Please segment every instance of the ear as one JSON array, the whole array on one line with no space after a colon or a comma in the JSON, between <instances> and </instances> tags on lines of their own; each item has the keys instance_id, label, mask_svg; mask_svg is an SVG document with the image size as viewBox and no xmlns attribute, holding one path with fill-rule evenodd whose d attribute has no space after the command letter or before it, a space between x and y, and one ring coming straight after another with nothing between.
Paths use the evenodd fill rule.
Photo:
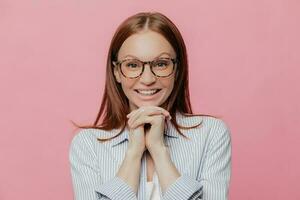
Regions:
<instances>
[{"instance_id":1,"label":"ear","mask_svg":"<svg viewBox=\"0 0 300 200\"><path fill-rule=\"evenodd\" d=\"M121 83L120 73L118 69L118 66L117 66L115 61L113 61L113 65L115 65L113 67L114 75L118 83Z\"/></svg>"}]
</instances>

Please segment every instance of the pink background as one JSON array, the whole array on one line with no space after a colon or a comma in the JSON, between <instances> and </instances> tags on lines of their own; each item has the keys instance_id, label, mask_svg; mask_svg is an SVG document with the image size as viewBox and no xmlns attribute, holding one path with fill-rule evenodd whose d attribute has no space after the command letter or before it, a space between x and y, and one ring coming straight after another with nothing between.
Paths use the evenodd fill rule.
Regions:
<instances>
[{"instance_id":1,"label":"pink background","mask_svg":"<svg viewBox=\"0 0 300 200\"><path fill-rule=\"evenodd\" d=\"M127 17L140 11L159 11L167 15L179 28L186 42L189 55L191 95L194 111L204 113L222 116L231 128L233 156L230 200L280 200L284 199L293 200L300 199L299 181L300 177L300 140L299 129L300 119L298 115L300 111L299 71L300 33L300 2L296 0L264 0L190 1L109 1L58 0L44 1L33 0L23 1L1 0L0 5L0 86L1 96L0 113L1 117L0 164L0 200L28 199L33 200L72 199L73 195L68 157L69 144L75 132L69 120L81 123L93 122L98 111L102 95L107 52L112 35L119 24Z\"/></svg>"}]
</instances>

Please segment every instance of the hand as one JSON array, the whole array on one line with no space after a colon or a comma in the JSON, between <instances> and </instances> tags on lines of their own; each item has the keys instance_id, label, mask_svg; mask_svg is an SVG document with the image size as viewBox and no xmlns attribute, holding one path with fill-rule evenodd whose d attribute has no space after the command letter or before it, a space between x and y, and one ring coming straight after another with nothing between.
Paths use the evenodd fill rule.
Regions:
<instances>
[{"instance_id":1,"label":"hand","mask_svg":"<svg viewBox=\"0 0 300 200\"><path fill-rule=\"evenodd\" d=\"M129 127L129 139L128 150L126 151L133 153L135 156L142 157L143 154L146 149L145 143L144 126L142 125L139 126L133 129Z\"/></svg>"},{"instance_id":2,"label":"hand","mask_svg":"<svg viewBox=\"0 0 300 200\"><path fill-rule=\"evenodd\" d=\"M163 135L164 131L165 121L166 118L170 120L171 118L170 113L166 110L160 107L154 106L144 106L133 111L129 114L126 116L129 118L128 123L130 129L135 129L136 127L143 126L146 124L150 124L150 126L151 126L149 131L145 130L144 130L147 134L143 133L145 136L145 145L148 150L154 149L156 147L160 147L164 146L164 139Z\"/></svg>"}]
</instances>

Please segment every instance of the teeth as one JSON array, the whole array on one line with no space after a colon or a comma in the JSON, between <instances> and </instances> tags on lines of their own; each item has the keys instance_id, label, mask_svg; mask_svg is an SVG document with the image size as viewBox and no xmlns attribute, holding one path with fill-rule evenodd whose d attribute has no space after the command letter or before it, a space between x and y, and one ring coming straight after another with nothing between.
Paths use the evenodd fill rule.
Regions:
<instances>
[{"instance_id":1,"label":"teeth","mask_svg":"<svg viewBox=\"0 0 300 200\"><path fill-rule=\"evenodd\" d=\"M157 92L159 90L137 90L138 93L146 95L151 95Z\"/></svg>"}]
</instances>

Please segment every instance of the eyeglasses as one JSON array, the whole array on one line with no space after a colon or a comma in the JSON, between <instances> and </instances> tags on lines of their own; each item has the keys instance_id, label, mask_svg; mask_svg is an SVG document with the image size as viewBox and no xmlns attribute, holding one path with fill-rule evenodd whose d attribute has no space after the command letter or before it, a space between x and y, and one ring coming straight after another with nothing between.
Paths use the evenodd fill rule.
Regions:
<instances>
[{"instance_id":1,"label":"eyeglasses","mask_svg":"<svg viewBox=\"0 0 300 200\"><path fill-rule=\"evenodd\" d=\"M152 61L148 61L144 62L137 59L127 59L120 61L115 62L114 61L115 65L120 66L121 72L122 73L124 77L131 78L136 78L142 75L143 71L144 73L145 64L149 64L150 66L151 72L157 77L166 77L170 76L173 72L175 68L175 64L179 62L177 58L158 58Z\"/></svg>"}]
</instances>

